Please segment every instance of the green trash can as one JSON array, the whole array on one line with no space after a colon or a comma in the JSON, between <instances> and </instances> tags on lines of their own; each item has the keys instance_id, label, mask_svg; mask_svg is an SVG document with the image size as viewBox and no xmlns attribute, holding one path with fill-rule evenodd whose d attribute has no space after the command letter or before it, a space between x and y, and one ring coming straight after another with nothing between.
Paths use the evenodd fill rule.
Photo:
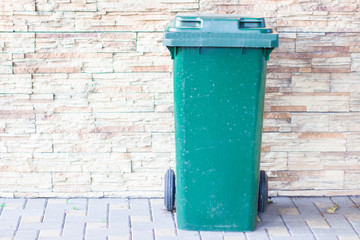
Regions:
<instances>
[{"instance_id":1,"label":"green trash can","mask_svg":"<svg viewBox=\"0 0 360 240\"><path fill-rule=\"evenodd\" d=\"M259 171L266 72L266 63L272 50L278 45L278 35L265 26L264 18L245 18L231 15L225 16L211 15L177 16L169 24L164 35L164 44L170 51L173 60L175 137L176 149L176 213L178 228L186 230L219 231L252 231L256 224L258 205L263 209L267 201L267 177ZM165 204L168 210L174 209L175 187L175 177L172 170L168 170L165 179ZM258 203L260 177L262 182L260 188L262 203Z\"/></svg>"}]
</instances>

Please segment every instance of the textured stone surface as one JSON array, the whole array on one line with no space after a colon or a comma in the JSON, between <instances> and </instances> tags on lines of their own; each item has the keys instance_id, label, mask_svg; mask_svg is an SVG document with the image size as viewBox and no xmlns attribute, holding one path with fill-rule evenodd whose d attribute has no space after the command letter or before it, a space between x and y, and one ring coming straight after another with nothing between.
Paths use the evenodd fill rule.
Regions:
<instances>
[{"instance_id":1,"label":"textured stone surface","mask_svg":"<svg viewBox=\"0 0 360 240\"><path fill-rule=\"evenodd\" d=\"M167 23L177 13L196 13L200 12L265 17L268 26L275 28L279 34L279 47L274 50L268 63L262 155L262 168L269 172L270 195L359 195L360 121L360 37L359 2L355 0L338 1L250 0L147 0L143 1L97 0L1 0L0 5L0 171L0 197L41 197L162 196L163 175L167 168L175 167L174 140L172 64L168 50L162 44L163 32ZM155 234L164 234L165 230L160 229ZM36 221L30 217L24 221ZM112 238L123 237L115 234Z\"/></svg>"},{"instance_id":2,"label":"textured stone surface","mask_svg":"<svg viewBox=\"0 0 360 240\"><path fill-rule=\"evenodd\" d=\"M162 198L143 199L127 198L82 198L60 199L21 199L1 198L0 202L5 207L0 207L0 239L13 239L17 240L38 239L54 239L73 240L85 239L134 240L138 239L163 240L205 240L218 239L231 240L259 239L270 240L283 239L310 240L335 239L348 240L359 239L359 232L360 212L358 208L360 202L358 197L319 197L307 198L273 197L265 212L258 214L258 219L255 231L239 232L187 231L178 229L176 225L176 212L166 212ZM339 205L334 214L326 214L326 208L335 204ZM37 215L28 214L37 212Z\"/></svg>"}]
</instances>

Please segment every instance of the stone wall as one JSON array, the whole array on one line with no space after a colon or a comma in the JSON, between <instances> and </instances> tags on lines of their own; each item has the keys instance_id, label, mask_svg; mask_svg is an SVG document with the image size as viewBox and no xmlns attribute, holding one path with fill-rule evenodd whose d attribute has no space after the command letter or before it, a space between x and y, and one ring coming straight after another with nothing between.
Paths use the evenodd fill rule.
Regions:
<instances>
[{"instance_id":1,"label":"stone wall","mask_svg":"<svg viewBox=\"0 0 360 240\"><path fill-rule=\"evenodd\" d=\"M173 123L172 64L167 49L162 46L162 38L166 23L177 13L215 13L265 17L268 26L276 28L280 37L280 46L272 54L268 66L267 93L266 97L263 142L262 167L269 172L271 195L337 195L360 194L360 4L355 0L211 0L17 0L0 0L0 197L51 197L162 196L162 177L167 168L175 165Z\"/></svg>"}]
</instances>

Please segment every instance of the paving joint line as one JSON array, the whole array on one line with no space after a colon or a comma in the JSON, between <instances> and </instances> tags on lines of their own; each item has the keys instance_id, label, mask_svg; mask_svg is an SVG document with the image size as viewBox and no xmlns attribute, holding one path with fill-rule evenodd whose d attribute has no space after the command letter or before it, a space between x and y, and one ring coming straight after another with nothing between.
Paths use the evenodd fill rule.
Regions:
<instances>
[{"instance_id":1,"label":"paving joint line","mask_svg":"<svg viewBox=\"0 0 360 240\"><path fill-rule=\"evenodd\" d=\"M177 226L174 213L175 212L171 211L171 215L173 222L173 224L175 228L175 235L178 236L179 235Z\"/></svg>"},{"instance_id":2,"label":"paving joint line","mask_svg":"<svg viewBox=\"0 0 360 240\"><path fill-rule=\"evenodd\" d=\"M351 222L352 221L349 221L348 217L346 217L343 213L344 217L354 231L358 237L360 237L360 233L359 233ZM348 197L350 200L354 205L355 206L357 206L357 210L359 206L354 202L352 198L348 196Z\"/></svg>"},{"instance_id":3,"label":"paving joint line","mask_svg":"<svg viewBox=\"0 0 360 240\"><path fill-rule=\"evenodd\" d=\"M132 230L131 217L129 213L128 217L129 231L129 240L132 240ZM130 204L130 198L126 199L128 200L128 209L130 210L131 205Z\"/></svg>"}]
</instances>

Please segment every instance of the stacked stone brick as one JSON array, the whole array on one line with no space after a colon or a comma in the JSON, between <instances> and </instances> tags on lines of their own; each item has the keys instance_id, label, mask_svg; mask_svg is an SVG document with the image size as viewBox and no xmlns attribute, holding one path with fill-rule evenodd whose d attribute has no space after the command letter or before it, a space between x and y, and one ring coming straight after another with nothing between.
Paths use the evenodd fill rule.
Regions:
<instances>
[{"instance_id":1,"label":"stacked stone brick","mask_svg":"<svg viewBox=\"0 0 360 240\"><path fill-rule=\"evenodd\" d=\"M0 8L0 197L47 197L162 196L162 178L166 168L175 166L173 122L172 63L167 50L161 43L166 23L177 13L215 13L266 17L267 25L278 29L281 45L274 51L268 64L268 71L263 140L262 168L269 172L271 195L337 195L360 194L360 34L360 4L355 0L316 1L302 0L245 0L132 0L1 0Z\"/></svg>"}]
</instances>

